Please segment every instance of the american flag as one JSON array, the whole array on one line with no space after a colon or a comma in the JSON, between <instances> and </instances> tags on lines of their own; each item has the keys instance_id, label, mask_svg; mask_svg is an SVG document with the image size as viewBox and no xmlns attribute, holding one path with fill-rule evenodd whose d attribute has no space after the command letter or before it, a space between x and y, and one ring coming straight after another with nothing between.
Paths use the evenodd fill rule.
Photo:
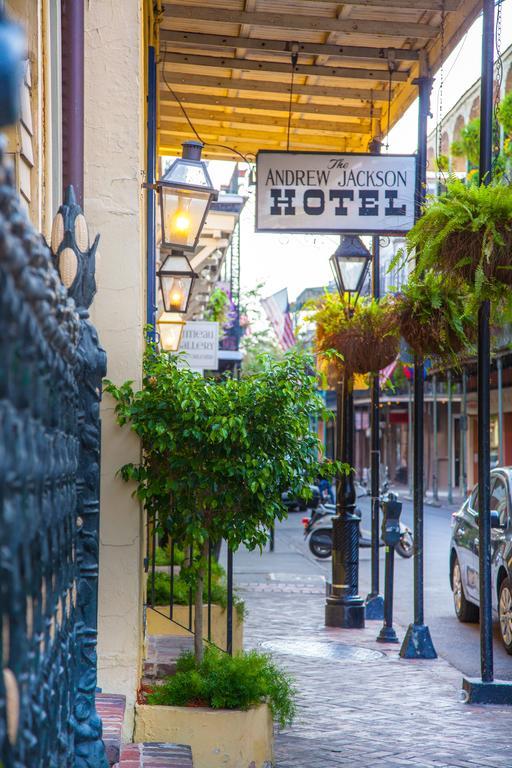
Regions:
<instances>
[{"instance_id":1,"label":"american flag","mask_svg":"<svg viewBox=\"0 0 512 768\"><path fill-rule=\"evenodd\" d=\"M288 292L286 288L261 301L262 305L269 321L273 328L279 344L283 350L287 350L294 346L296 342L293 327L292 319L289 310Z\"/></svg>"}]
</instances>

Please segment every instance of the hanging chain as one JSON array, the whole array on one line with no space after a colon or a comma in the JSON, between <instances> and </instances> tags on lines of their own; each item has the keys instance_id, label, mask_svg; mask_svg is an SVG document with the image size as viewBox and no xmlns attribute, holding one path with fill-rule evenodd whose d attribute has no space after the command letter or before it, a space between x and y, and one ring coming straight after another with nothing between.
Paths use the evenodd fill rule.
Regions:
<instances>
[{"instance_id":1,"label":"hanging chain","mask_svg":"<svg viewBox=\"0 0 512 768\"><path fill-rule=\"evenodd\" d=\"M496 6L495 48L497 56L495 64L495 81L493 129L493 156L492 173L494 174L500 153L500 132L498 118L501 90L503 79L502 39L502 0L498 0Z\"/></svg>"},{"instance_id":2,"label":"hanging chain","mask_svg":"<svg viewBox=\"0 0 512 768\"><path fill-rule=\"evenodd\" d=\"M392 87L392 78L393 74L397 67L396 62L394 49L389 49L388 52L388 93L387 116L386 146L386 151L390 150L389 149L389 135L390 131L391 109Z\"/></svg>"},{"instance_id":3,"label":"hanging chain","mask_svg":"<svg viewBox=\"0 0 512 768\"><path fill-rule=\"evenodd\" d=\"M446 19L445 4L445 0L443 0L441 18L441 50L440 73L438 96L437 135L437 158L436 156L437 173L440 173L440 159L442 155L442 130L443 108L444 69L445 61L445 23Z\"/></svg>"},{"instance_id":4,"label":"hanging chain","mask_svg":"<svg viewBox=\"0 0 512 768\"><path fill-rule=\"evenodd\" d=\"M289 110L288 114L287 137L287 151L291 150L290 149L290 137L291 125L292 103L294 87L294 81L295 69L297 65L298 59L298 43L292 43L291 64L291 80L290 87Z\"/></svg>"}]
</instances>

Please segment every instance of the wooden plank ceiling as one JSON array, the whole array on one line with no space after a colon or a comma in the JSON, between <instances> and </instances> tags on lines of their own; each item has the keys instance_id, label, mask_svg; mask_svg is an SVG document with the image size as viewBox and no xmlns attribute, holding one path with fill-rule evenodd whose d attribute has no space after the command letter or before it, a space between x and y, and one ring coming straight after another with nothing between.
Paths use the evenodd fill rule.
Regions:
<instances>
[{"instance_id":1,"label":"wooden plank ceiling","mask_svg":"<svg viewBox=\"0 0 512 768\"><path fill-rule=\"evenodd\" d=\"M482 0L353 0L349 3L324 0L163 0L164 13L160 30L159 107L159 146L161 155L180 155L182 142L195 136L177 100L182 103L194 128L205 143L204 157L239 160L233 149L253 159L259 149L286 150L289 125L290 150L367 151L371 137L384 137L389 122L392 127L416 97L415 78L427 68L434 73L440 64L442 50L446 58L481 10ZM293 73L293 94L290 101L293 51L299 55ZM391 96L389 114L388 105L390 70L391 74Z\"/></svg>"}]
</instances>

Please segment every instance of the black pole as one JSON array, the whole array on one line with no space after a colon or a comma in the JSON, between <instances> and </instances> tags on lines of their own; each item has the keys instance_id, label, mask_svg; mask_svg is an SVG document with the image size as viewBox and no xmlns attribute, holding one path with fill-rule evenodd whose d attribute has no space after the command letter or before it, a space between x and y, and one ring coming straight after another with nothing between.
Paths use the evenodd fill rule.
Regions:
<instances>
[{"instance_id":1,"label":"black pole","mask_svg":"<svg viewBox=\"0 0 512 768\"><path fill-rule=\"evenodd\" d=\"M437 657L428 626L424 624L424 560L423 545L424 481L424 372L423 359L416 354L414 362L413 443L413 489L415 554L414 559L414 621L409 626L400 651L401 658L429 659ZM419 91L418 140L416 192L416 206L415 217L419 219L426 194L427 138L427 122L430 111L430 96L433 79L429 76L421 76L416 81Z\"/></svg>"},{"instance_id":2,"label":"black pole","mask_svg":"<svg viewBox=\"0 0 512 768\"><path fill-rule=\"evenodd\" d=\"M228 543L227 554L227 639L226 650L228 654L232 655L233 651L233 551Z\"/></svg>"},{"instance_id":3,"label":"black pole","mask_svg":"<svg viewBox=\"0 0 512 768\"><path fill-rule=\"evenodd\" d=\"M83 208L84 184L84 0L63 0L61 8L62 56L62 159L63 191L73 185L78 204Z\"/></svg>"},{"instance_id":4,"label":"black pole","mask_svg":"<svg viewBox=\"0 0 512 768\"><path fill-rule=\"evenodd\" d=\"M487 299L480 305L478 317L478 457L479 513L478 517L479 539L479 579L481 680L463 678L463 687L470 703L489 703L512 704L512 684L503 682L494 683L492 624L491 532L490 507L490 395L489 387L490 367L490 303ZM492 177L494 101L494 0L483 0L482 65L480 107L480 163L479 167L480 183L488 185Z\"/></svg>"},{"instance_id":5,"label":"black pole","mask_svg":"<svg viewBox=\"0 0 512 768\"><path fill-rule=\"evenodd\" d=\"M388 545L386 549L385 574L385 590L384 621L382 629L376 639L378 642L391 643L399 643L398 638L393 627L393 598L394 576L394 547Z\"/></svg>"},{"instance_id":6,"label":"black pole","mask_svg":"<svg viewBox=\"0 0 512 768\"><path fill-rule=\"evenodd\" d=\"M379 521L380 503L380 391L379 373L375 373L372 378L371 399L371 534L371 590L366 599L366 618L378 620L383 619L384 613L384 601L379 589L379 559L380 529ZM375 300L380 300L380 243L379 236L373 236L372 241L373 258L372 263L372 295Z\"/></svg>"},{"instance_id":7,"label":"black pole","mask_svg":"<svg viewBox=\"0 0 512 768\"><path fill-rule=\"evenodd\" d=\"M333 521L332 574L332 582L331 591L326 600L325 615L325 625L349 628L363 628L365 623L365 612L364 601L358 594L359 542L359 528L360 518L356 511L356 495L353 471L338 477L336 500L337 513ZM353 392L353 378L345 371L342 382L338 382L337 397L337 434L336 447L337 458L353 467L354 423Z\"/></svg>"}]
</instances>

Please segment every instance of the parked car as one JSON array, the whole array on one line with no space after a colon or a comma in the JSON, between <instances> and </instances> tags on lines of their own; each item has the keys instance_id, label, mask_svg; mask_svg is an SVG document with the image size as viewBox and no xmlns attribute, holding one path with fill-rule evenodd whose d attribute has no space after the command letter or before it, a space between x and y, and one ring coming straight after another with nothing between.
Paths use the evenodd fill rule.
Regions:
<instances>
[{"instance_id":1,"label":"parked car","mask_svg":"<svg viewBox=\"0 0 512 768\"><path fill-rule=\"evenodd\" d=\"M500 631L503 643L508 653L512 654L512 485L512 468L496 468L491 471L491 541L492 597L493 613L499 621ZM455 612L460 622L476 622L479 618L479 541L478 518L478 486L475 486L471 494L458 511L452 515L452 532L450 550L450 583L453 594Z\"/></svg>"}]
</instances>

